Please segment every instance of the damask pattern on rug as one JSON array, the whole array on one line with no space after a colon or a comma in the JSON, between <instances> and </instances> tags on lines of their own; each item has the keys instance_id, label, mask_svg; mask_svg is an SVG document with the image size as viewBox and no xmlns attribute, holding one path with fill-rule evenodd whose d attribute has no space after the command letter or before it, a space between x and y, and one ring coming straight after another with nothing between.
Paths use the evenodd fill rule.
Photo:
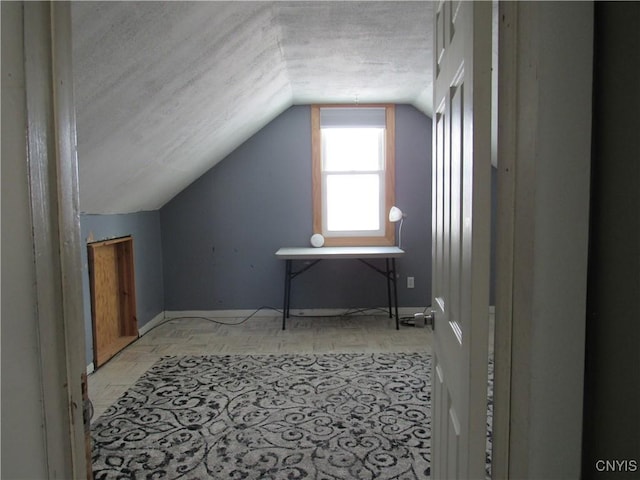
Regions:
<instances>
[{"instance_id":1,"label":"damask pattern on rug","mask_svg":"<svg viewBox=\"0 0 640 480\"><path fill-rule=\"evenodd\" d=\"M96 479L118 478L311 479L425 479L429 474L431 433L430 428L430 356L422 353L389 353L385 354L352 354L165 357L157 363L101 417L92 426L94 475Z\"/></svg>"}]
</instances>

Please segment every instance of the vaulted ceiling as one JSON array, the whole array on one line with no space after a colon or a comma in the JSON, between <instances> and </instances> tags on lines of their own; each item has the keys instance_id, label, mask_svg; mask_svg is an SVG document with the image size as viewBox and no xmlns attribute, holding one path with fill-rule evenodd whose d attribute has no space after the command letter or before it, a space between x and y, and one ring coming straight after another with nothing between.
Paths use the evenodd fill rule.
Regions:
<instances>
[{"instance_id":1,"label":"vaulted ceiling","mask_svg":"<svg viewBox=\"0 0 640 480\"><path fill-rule=\"evenodd\" d=\"M431 115L431 27L432 3L423 2L72 2L74 80L77 114L80 209L86 213L126 213L159 208L290 106L299 104L388 102L412 104L426 114Z\"/></svg>"}]
</instances>

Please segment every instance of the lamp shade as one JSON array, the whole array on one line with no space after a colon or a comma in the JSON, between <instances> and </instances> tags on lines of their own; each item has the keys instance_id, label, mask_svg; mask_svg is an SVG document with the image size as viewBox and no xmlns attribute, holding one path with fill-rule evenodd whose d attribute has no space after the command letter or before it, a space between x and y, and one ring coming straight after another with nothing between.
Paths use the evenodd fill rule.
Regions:
<instances>
[{"instance_id":1,"label":"lamp shade","mask_svg":"<svg viewBox=\"0 0 640 480\"><path fill-rule=\"evenodd\" d=\"M403 217L403 213L398 207L394 206L392 206L389 212L389 221L394 223L400 221Z\"/></svg>"}]
</instances>

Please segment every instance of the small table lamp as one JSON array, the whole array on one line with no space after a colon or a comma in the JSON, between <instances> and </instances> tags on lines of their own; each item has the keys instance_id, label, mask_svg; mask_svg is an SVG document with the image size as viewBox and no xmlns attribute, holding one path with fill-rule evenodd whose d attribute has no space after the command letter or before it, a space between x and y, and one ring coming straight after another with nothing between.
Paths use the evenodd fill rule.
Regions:
<instances>
[{"instance_id":1,"label":"small table lamp","mask_svg":"<svg viewBox=\"0 0 640 480\"><path fill-rule=\"evenodd\" d=\"M400 224L398 234L398 247L401 248L401 233L404 217L406 216L397 206L392 206L389 212L389 221L393 223L400 221Z\"/></svg>"}]
</instances>

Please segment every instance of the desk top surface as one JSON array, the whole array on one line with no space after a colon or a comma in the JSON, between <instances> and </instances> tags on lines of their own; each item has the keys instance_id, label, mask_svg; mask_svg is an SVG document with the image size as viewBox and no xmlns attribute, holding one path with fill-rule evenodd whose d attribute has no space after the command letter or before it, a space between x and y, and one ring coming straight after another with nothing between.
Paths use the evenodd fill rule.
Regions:
<instances>
[{"instance_id":1,"label":"desk top surface","mask_svg":"<svg viewBox=\"0 0 640 480\"><path fill-rule=\"evenodd\" d=\"M279 249L275 254L279 259L310 259L333 258L397 258L403 256L405 251L396 246L348 246L344 247L321 247L317 248L311 247L284 247Z\"/></svg>"}]
</instances>

